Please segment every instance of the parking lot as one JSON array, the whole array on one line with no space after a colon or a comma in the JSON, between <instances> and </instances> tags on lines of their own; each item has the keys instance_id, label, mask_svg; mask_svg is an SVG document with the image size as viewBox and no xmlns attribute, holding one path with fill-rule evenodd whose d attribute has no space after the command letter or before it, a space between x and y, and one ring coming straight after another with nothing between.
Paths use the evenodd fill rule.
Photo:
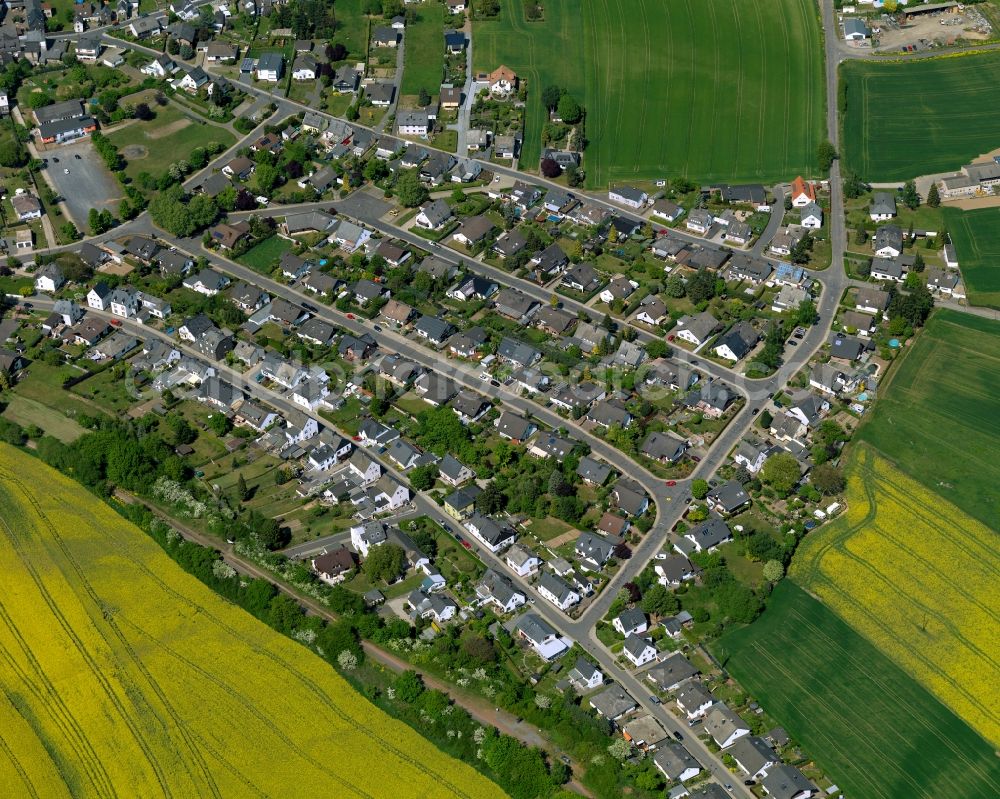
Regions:
<instances>
[{"instance_id":1,"label":"parking lot","mask_svg":"<svg viewBox=\"0 0 1000 799\"><path fill-rule=\"evenodd\" d=\"M89 138L78 142L48 149L39 155L49 161L46 169L48 176L56 191L64 200L72 220L83 233L89 232L87 225L90 208L106 209L116 214L122 193L118 183L107 169L99 155L95 152Z\"/></svg>"}]
</instances>

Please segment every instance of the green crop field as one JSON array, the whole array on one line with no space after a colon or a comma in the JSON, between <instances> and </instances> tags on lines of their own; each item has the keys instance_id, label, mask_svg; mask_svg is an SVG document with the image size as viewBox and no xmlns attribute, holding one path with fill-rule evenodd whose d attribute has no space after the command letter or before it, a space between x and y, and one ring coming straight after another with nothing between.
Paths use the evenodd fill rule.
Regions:
<instances>
[{"instance_id":1,"label":"green crop field","mask_svg":"<svg viewBox=\"0 0 1000 799\"><path fill-rule=\"evenodd\" d=\"M1000 795L1000 765L991 747L915 681L823 605L787 579L776 587L763 616L753 625L727 634L714 647L730 671L815 759L848 796L870 799L939 799L943 797L983 797Z\"/></svg>"},{"instance_id":2,"label":"green crop field","mask_svg":"<svg viewBox=\"0 0 1000 799\"><path fill-rule=\"evenodd\" d=\"M905 180L921 175L957 170L964 164L998 147L997 131L1000 127L1000 107L983 99L992 95L1000 81L1000 53L984 53L965 57L883 63L861 60L847 60L841 67L840 78L846 85L846 108L841 109L843 129L842 148L845 165L869 181Z\"/></svg>"},{"instance_id":3,"label":"green crop field","mask_svg":"<svg viewBox=\"0 0 1000 799\"><path fill-rule=\"evenodd\" d=\"M431 95L438 95L444 71L444 5L440 3L424 3L416 8L417 19L406 26L405 35L404 69L400 92L403 95L418 95L422 87Z\"/></svg>"},{"instance_id":4,"label":"green crop field","mask_svg":"<svg viewBox=\"0 0 1000 799\"><path fill-rule=\"evenodd\" d=\"M955 208L943 208L946 225L956 250L969 301L971 304L1000 308L1000 208L988 208L965 211Z\"/></svg>"},{"instance_id":5,"label":"green crop field","mask_svg":"<svg viewBox=\"0 0 1000 799\"><path fill-rule=\"evenodd\" d=\"M902 471L995 530L1000 516L1000 461L997 457L1000 441L1000 322L942 309L935 312L927 326L879 388L879 397L870 419L859 429L858 438L872 444Z\"/></svg>"},{"instance_id":6,"label":"green crop field","mask_svg":"<svg viewBox=\"0 0 1000 799\"><path fill-rule=\"evenodd\" d=\"M578 0L545 0L544 22L526 23L522 3L504 2L499 20L473 23L473 62L477 73L506 64L528 83L529 94L522 164L536 168L546 116L539 94L546 84L559 84L586 106L588 144L584 159L588 186L600 188L612 182L649 180L681 175L704 181L784 180L816 171L816 148L823 135L825 104L817 10L809 0L672 0L667 3L639 0L627 4Z\"/></svg>"}]
</instances>

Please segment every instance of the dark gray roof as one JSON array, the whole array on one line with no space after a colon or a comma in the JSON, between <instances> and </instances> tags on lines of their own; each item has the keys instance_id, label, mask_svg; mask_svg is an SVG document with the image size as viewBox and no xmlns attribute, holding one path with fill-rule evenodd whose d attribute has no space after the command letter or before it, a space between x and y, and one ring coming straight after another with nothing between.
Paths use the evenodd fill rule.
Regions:
<instances>
[{"instance_id":1,"label":"dark gray roof","mask_svg":"<svg viewBox=\"0 0 1000 799\"><path fill-rule=\"evenodd\" d=\"M731 537L731 531L723 519L713 518L701 523L690 529L685 535L693 538L703 550L716 546Z\"/></svg>"}]
</instances>

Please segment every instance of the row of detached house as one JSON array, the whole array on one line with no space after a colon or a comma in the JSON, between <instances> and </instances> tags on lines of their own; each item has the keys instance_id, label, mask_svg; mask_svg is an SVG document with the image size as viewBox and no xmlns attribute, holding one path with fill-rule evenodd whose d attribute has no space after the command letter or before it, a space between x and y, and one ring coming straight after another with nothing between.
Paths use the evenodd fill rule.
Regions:
<instances>
[{"instance_id":1,"label":"row of detached house","mask_svg":"<svg viewBox=\"0 0 1000 799\"><path fill-rule=\"evenodd\" d=\"M644 678L658 691L672 695L678 715L732 759L741 777L761 783L766 795L781 799L808 799L818 794L818 789L796 768L783 764L777 749L789 745L787 734L779 727L761 736L754 735L751 726L723 702L719 702L701 679L697 668L680 652L669 653L661 661L643 634L648 631L648 624L642 611L636 611L634 620L628 611L615 619L616 627L628 633L623 653L631 662L644 666L655 664L643 671ZM682 743L677 742L656 718L640 709L639 704L619 683L609 682L600 669L584 657L580 656L557 687L585 695L587 704L627 741L650 758L669 785L678 785L668 795L714 797L727 795L719 785L701 789L683 787L702 773L702 767ZM517 621L514 631L544 660L558 658L568 650L567 641L539 615L528 612ZM676 637L675 619L664 622L666 635Z\"/></svg>"}]
</instances>

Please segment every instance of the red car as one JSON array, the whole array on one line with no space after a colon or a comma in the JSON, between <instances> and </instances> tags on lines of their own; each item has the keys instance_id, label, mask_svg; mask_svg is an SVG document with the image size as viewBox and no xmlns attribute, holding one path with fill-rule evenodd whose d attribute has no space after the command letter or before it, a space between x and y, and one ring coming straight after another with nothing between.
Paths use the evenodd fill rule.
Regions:
<instances>
[{"instance_id":1,"label":"red car","mask_svg":"<svg viewBox=\"0 0 1000 799\"><path fill-rule=\"evenodd\" d=\"M675 480L669 480L665 483L667 487L673 487L677 484Z\"/></svg>"},{"instance_id":2,"label":"red car","mask_svg":"<svg viewBox=\"0 0 1000 799\"><path fill-rule=\"evenodd\" d=\"M348 313L346 314L347 318L352 320L356 318L355 317L354 314L350 313Z\"/></svg>"},{"instance_id":3,"label":"red car","mask_svg":"<svg viewBox=\"0 0 1000 799\"><path fill-rule=\"evenodd\" d=\"M112 319L111 321L110 319L110 325L117 327L119 327L122 325L121 321L120 321L116 319Z\"/></svg>"},{"instance_id":4,"label":"red car","mask_svg":"<svg viewBox=\"0 0 1000 799\"><path fill-rule=\"evenodd\" d=\"M464 539L461 542L462 546L470 550L472 549L470 542Z\"/></svg>"}]
</instances>

